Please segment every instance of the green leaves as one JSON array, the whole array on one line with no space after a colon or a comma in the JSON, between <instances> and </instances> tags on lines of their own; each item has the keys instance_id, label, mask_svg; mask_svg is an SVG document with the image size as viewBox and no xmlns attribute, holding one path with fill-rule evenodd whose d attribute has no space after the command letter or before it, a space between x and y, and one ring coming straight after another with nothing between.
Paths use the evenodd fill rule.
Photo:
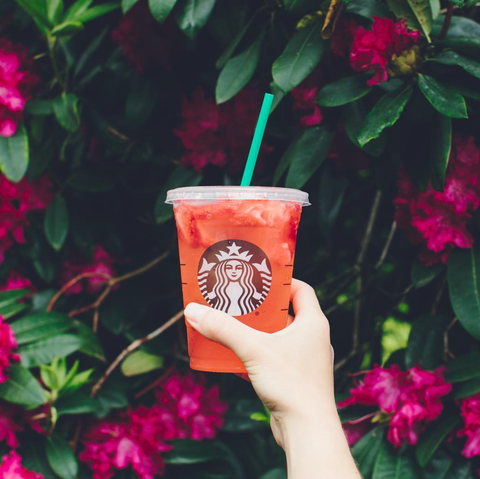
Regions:
<instances>
[{"instance_id":1,"label":"green leaves","mask_svg":"<svg viewBox=\"0 0 480 479\"><path fill-rule=\"evenodd\" d=\"M419 363L425 369L432 370L439 366L443 358L443 346L444 320L440 317L432 315L424 315L414 321L410 334L405 357L406 367L410 368Z\"/></svg>"},{"instance_id":2,"label":"green leaves","mask_svg":"<svg viewBox=\"0 0 480 479\"><path fill-rule=\"evenodd\" d=\"M57 251L61 249L64 243L68 233L69 223L69 216L66 203L62 196L57 195L48 207L44 222L44 228L45 234L51 246Z\"/></svg>"},{"instance_id":3,"label":"green leaves","mask_svg":"<svg viewBox=\"0 0 480 479\"><path fill-rule=\"evenodd\" d=\"M411 274L411 279L414 287L418 289L424 287L432 281L442 272L443 268L442 264L438 264L428 267L426 266L417 259L416 259L412 265Z\"/></svg>"},{"instance_id":4,"label":"green leaves","mask_svg":"<svg viewBox=\"0 0 480 479\"><path fill-rule=\"evenodd\" d=\"M80 118L78 110L78 97L72 93L66 93L64 92L53 101L53 108L55 116L60 125L67 130L73 132L79 128L80 124Z\"/></svg>"},{"instance_id":5,"label":"green leaves","mask_svg":"<svg viewBox=\"0 0 480 479\"><path fill-rule=\"evenodd\" d=\"M378 454L373 468L372 479L420 479L420 474L418 468L414 460L409 453L408 449L403 449L399 451L394 451L392 447L388 442L384 442Z\"/></svg>"},{"instance_id":6,"label":"green leaves","mask_svg":"<svg viewBox=\"0 0 480 479\"><path fill-rule=\"evenodd\" d=\"M458 66L462 68L468 73L476 78L480 78L480 62L465 57L453 51L445 51L440 54L434 58L431 59L431 61L443 64L448 65Z\"/></svg>"},{"instance_id":7,"label":"green leaves","mask_svg":"<svg viewBox=\"0 0 480 479\"><path fill-rule=\"evenodd\" d=\"M452 120L442 115L436 115L431 126L431 158L430 171L432 184L435 190L440 191L444 191L444 181L450 155L452 140Z\"/></svg>"},{"instance_id":8,"label":"green leaves","mask_svg":"<svg viewBox=\"0 0 480 479\"><path fill-rule=\"evenodd\" d=\"M346 77L327 85L321 89L318 93L316 101L319 105L327 107L335 107L347 104L357 100L368 94L373 89L366 82L366 77L363 75L355 75L357 76Z\"/></svg>"},{"instance_id":9,"label":"green leaves","mask_svg":"<svg viewBox=\"0 0 480 479\"><path fill-rule=\"evenodd\" d=\"M435 109L443 115L452 118L466 118L468 117L464 98L458 93L446 87L433 77L421 74L418 74L418 85L423 94Z\"/></svg>"},{"instance_id":10,"label":"green leaves","mask_svg":"<svg viewBox=\"0 0 480 479\"><path fill-rule=\"evenodd\" d=\"M55 473L62 479L76 479L78 468L78 464L74 455L67 442L63 438L56 434L47 437L46 454L50 466Z\"/></svg>"},{"instance_id":11,"label":"green leaves","mask_svg":"<svg viewBox=\"0 0 480 479\"><path fill-rule=\"evenodd\" d=\"M353 456L359 467L362 477L369 477L372 471L378 454L381 448L385 431L381 428L374 428L363 436L351 449Z\"/></svg>"},{"instance_id":12,"label":"green leaves","mask_svg":"<svg viewBox=\"0 0 480 479\"><path fill-rule=\"evenodd\" d=\"M44 391L35 377L27 369L20 365L14 364L9 369L9 379L7 382L0 384L0 398L1 398L9 402L31 408L44 404L46 401L46 396Z\"/></svg>"},{"instance_id":13,"label":"green leaves","mask_svg":"<svg viewBox=\"0 0 480 479\"><path fill-rule=\"evenodd\" d=\"M140 350L132 353L126 357L121 366L121 370L124 375L128 377L146 373L163 367L163 357L149 353L145 351Z\"/></svg>"},{"instance_id":14,"label":"green leaves","mask_svg":"<svg viewBox=\"0 0 480 479\"><path fill-rule=\"evenodd\" d=\"M14 182L19 182L23 177L27 170L29 162L29 145L28 136L24 125L21 123L18 127L16 132L13 136L6 138L0 135L0 170L8 179Z\"/></svg>"},{"instance_id":15,"label":"green leaves","mask_svg":"<svg viewBox=\"0 0 480 479\"><path fill-rule=\"evenodd\" d=\"M178 0L149 0L149 7L151 12L153 16L159 23L163 23L171 12L177 1Z\"/></svg>"},{"instance_id":16,"label":"green leaves","mask_svg":"<svg viewBox=\"0 0 480 479\"><path fill-rule=\"evenodd\" d=\"M395 15L398 18L403 20L406 16L408 24L411 29L420 30L422 31L429 42L431 41L429 35L432 29L433 21L431 8L429 0L387 0L388 5Z\"/></svg>"},{"instance_id":17,"label":"green leaves","mask_svg":"<svg viewBox=\"0 0 480 479\"><path fill-rule=\"evenodd\" d=\"M480 251L474 248L466 250L455 249L450 256L448 268L448 281L450 297L453 309L463 327L476 339L480 339Z\"/></svg>"},{"instance_id":18,"label":"green leaves","mask_svg":"<svg viewBox=\"0 0 480 479\"><path fill-rule=\"evenodd\" d=\"M294 88L304 80L314 69L320 61L323 55L325 48L325 43L321 36L322 23L317 21L297 32L289 42L280 57L275 60L272 69L273 80L283 92L287 92Z\"/></svg>"},{"instance_id":19,"label":"green leaves","mask_svg":"<svg viewBox=\"0 0 480 479\"><path fill-rule=\"evenodd\" d=\"M445 374L445 380L448 382L460 382L476 378L480 378L480 370L478 366L480 363L480 352L471 352L450 360L447 364L447 370Z\"/></svg>"},{"instance_id":20,"label":"green leaves","mask_svg":"<svg viewBox=\"0 0 480 479\"><path fill-rule=\"evenodd\" d=\"M14 332L18 344L22 345L45 338L53 336L57 334L68 330L72 328L74 324L72 319L65 315L57 313L38 312L34 314L26 316L12 323L11 326Z\"/></svg>"},{"instance_id":21,"label":"green leaves","mask_svg":"<svg viewBox=\"0 0 480 479\"><path fill-rule=\"evenodd\" d=\"M165 462L168 464L182 465L193 464L198 464L218 459L222 459L224 456L224 452L222 448L217 447L215 442L209 441L177 440L173 442L173 449L165 455Z\"/></svg>"},{"instance_id":22,"label":"green leaves","mask_svg":"<svg viewBox=\"0 0 480 479\"><path fill-rule=\"evenodd\" d=\"M403 89L393 91L384 95L375 105L372 110L368 115L365 124L360 133L358 139L359 144L363 146L373 139L378 138L382 131L386 128L393 126L399 118L406 105L410 99L412 94L412 89L408 87Z\"/></svg>"},{"instance_id":23,"label":"green leaves","mask_svg":"<svg viewBox=\"0 0 480 479\"><path fill-rule=\"evenodd\" d=\"M190 38L195 38L200 29L205 25L215 5L216 0L180 0L175 11L175 15L179 28Z\"/></svg>"},{"instance_id":24,"label":"green leaves","mask_svg":"<svg viewBox=\"0 0 480 479\"><path fill-rule=\"evenodd\" d=\"M422 479L473 479L471 471L471 462L466 460L462 461L456 458L455 457L455 462L449 453L439 448L424 470Z\"/></svg>"},{"instance_id":25,"label":"green leaves","mask_svg":"<svg viewBox=\"0 0 480 479\"><path fill-rule=\"evenodd\" d=\"M221 72L218 79L215 92L217 105L223 103L232 98L248 83L256 71L260 57L261 48L265 37L265 32L262 32L252 44L243 52L237 56L229 60Z\"/></svg>"},{"instance_id":26,"label":"green leaves","mask_svg":"<svg viewBox=\"0 0 480 479\"><path fill-rule=\"evenodd\" d=\"M286 180L286 187L301 189L321 165L326 157L334 137L334 133L325 127L316 127L304 130L300 136L291 143L284 155L278 168L286 169L285 165L289 165L289 169Z\"/></svg>"}]
</instances>

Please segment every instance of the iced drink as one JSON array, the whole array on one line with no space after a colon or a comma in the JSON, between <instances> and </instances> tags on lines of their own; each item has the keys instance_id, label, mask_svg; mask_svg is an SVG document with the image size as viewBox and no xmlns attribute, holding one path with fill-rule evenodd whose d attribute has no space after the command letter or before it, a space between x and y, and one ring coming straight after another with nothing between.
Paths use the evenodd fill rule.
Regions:
<instances>
[{"instance_id":1,"label":"iced drink","mask_svg":"<svg viewBox=\"0 0 480 479\"><path fill-rule=\"evenodd\" d=\"M301 191L284 188L260 187L186 187L168 191L167 202L173 204L178 236L181 274L184 306L191 302L201 303L226 312L251 327L271 334L286 327L297 231L303 206L308 205L308 195ZM245 372L244 366L232 351L203 337L187 324L188 344L191 368L199 370L217 372Z\"/></svg>"}]
</instances>

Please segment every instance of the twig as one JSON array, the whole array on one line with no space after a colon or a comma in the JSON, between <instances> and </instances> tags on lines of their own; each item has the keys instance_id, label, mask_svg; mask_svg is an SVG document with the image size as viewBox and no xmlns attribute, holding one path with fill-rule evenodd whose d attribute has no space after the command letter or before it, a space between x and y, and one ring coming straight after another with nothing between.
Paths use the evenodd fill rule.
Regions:
<instances>
[{"instance_id":1,"label":"twig","mask_svg":"<svg viewBox=\"0 0 480 479\"><path fill-rule=\"evenodd\" d=\"M448 1L447 10L442 28L442 29L438 39L443 40L445 39L449 29L451 22L453 14L453 10L454 6L453 3L449 2Z\"/></svg>"},{"instance_id":2,"label":"twig","mask_svg":"<svg viewBox=\"0 0 480 479\"><path fill-rule=\"evenodd\" d=\"M109 282L112 286L116 284L131 278L139 275L147 271L155 266L166 258L170 253L167 251L146 265L138 269L124 275L114 278Z\"/></svg>"},{"instance_id":3,"label":"twig","mask_svg":"<svg viewBox=\"0 0 480 479\"><path fill-rule=\"evenodd\" d=\"M447 284L447 274L445 274L439 289L435 297L434 301L432 305L431 313L432 315L436 314L438 306L440 302L445 288Z\"/></svg>"},{"instance_id":4,"label":"twig","mask_svg":"<svg viewBox=\"0 0 480 479\"><path fill-rule=\"evenodd\" d=\"M124 358L144 344L158 336L178 321L183 317L183 310L181 310L161 326L154 331L144 337L134 341L118 355L116 359L111 364L100 379L96 382L91 391L91 397L94 397L107 379Z\"/></svg>"},{"instance_id":5,"label":"twig","mask_svg":"<svg viewBox=\"0 0 480 479\"><path fill-rule=\"evenodd\" d=\"M375 269L378 270L384 262L390 248L396 229L396 224L395 220L392 224L387 240L380 256L379 259L375 265Z\"/></svg>"},{"instance_id":6,"label":"twig","mask_svg":"<svg viewBox=\"0 0 480 479\"><path fill-rule=\"evenodd\" d=\"M357 264L360 265L362 264L365 258L366 252L372 236L373 228L378 212L382 196L382 192L379 190L377 190L371 210L369 218L365 232L364 237L362 241L361 246L357 260Z\"/></svg>"},{"instance_id":7,"label":"twig","mask_svg":"<svg viewBox=\"0 0 480 479\"><path fill-rule=\"evenodd\" d=\"M135 394L135 398L138 399L160 384L176 369L176 365L174 364L169 368L158 378L143 389L137 393Z\"/></svg>"},{"instance_id":8,"label":"twig","mask_svg":"<svg viewBox=\"0 0 480 479\"><path fill-rule=\"evenodd\" d=\"M455 356L449 349L449 332L450 330L458 320L456 316L450 323L447 327L444 333L444 358L446 359L455 357Z\"/></svg>"}]
</instances>

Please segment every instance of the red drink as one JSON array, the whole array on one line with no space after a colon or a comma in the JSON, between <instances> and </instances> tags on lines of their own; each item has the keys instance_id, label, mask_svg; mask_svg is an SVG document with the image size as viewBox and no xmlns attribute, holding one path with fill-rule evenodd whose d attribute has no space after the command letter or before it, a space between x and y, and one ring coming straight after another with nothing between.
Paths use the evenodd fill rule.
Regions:
<instances>
[{"instance_id":1,"label":"red drink","mask_svg":"<svg viewBox=\"0 0 480 479\"><path fill-rule=\"evenodd\" d=\"M281 188L255 187L189 187L169 191L166 202L173 203L178 236L184 306L191 302L201 303L224 311L253 328L271 333L284 329L287 321L297 231L303 206L308 204L308 194L299 191ZM232 351L203 337L187 324L190 364L193 369L218 372L245 372L244 366Z\"/></svg>"}]
</instances>

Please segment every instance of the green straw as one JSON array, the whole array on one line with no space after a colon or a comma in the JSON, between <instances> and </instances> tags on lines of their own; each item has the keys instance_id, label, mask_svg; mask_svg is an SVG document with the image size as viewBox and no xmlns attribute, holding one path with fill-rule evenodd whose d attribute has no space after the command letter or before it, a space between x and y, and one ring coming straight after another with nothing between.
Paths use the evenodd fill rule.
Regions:
<instances>
[{"instance_id":1,"label":"green straw","mask_svg":"<svg viewBox=\"0 0 480 479\"><path fill-rule=\"evenodd\" d=\"M275 96L266 92L257 122L248 157L241 182L241 186L250 186L261 144L270 111L274 97Z\"/></svg>"}]
</instances>

